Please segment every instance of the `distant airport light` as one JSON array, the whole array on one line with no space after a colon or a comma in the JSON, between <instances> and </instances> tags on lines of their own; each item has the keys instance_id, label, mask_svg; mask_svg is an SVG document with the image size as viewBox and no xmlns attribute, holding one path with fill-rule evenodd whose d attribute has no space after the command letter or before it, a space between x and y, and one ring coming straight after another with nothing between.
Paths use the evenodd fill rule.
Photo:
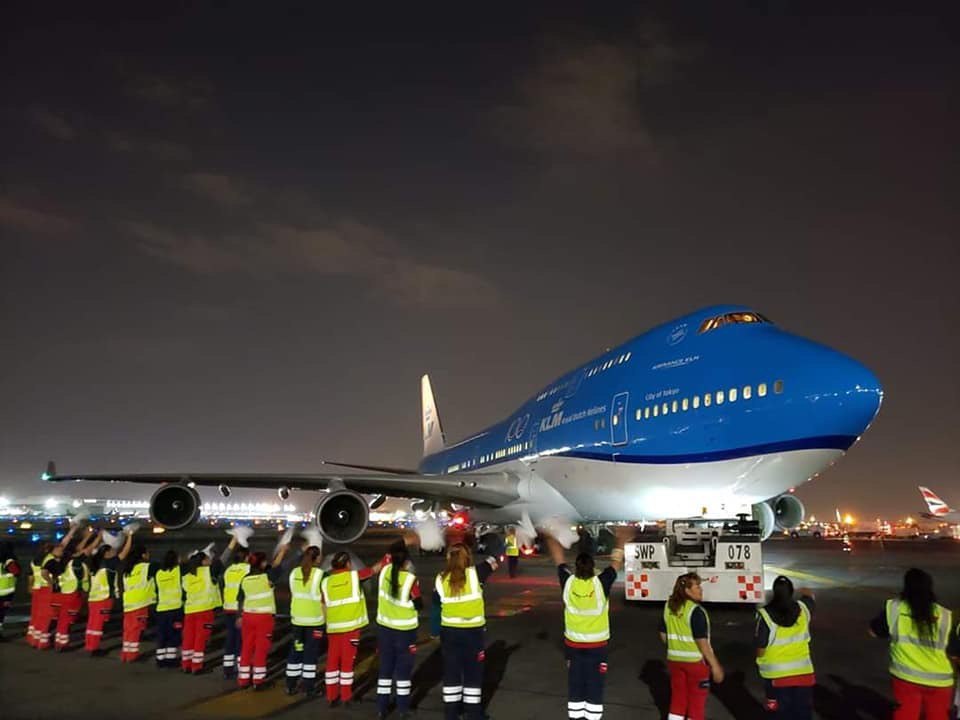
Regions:
<instances>
[{"instance_id":1,"label":"distant airport light","mask_svg":"<svg viewBox=\"0 0 960 720\"><path fill-rule=\"evenodd\" d=\"M55 509L58 503L56 499L51 497L46 499L44 503L45 509L50 510Z\"/></svg>"},{"instance_id":2,"label":"distant airport light","mask_svg":"<svg viewBox=\"0 0 960 720\"><path fill-rule=\"evenodd\" d=\"M846 514L843 520L844 524L850 525L854 524L855 519L852 515L848 514Z\"/></svg>"},{"instance_id":3,"label":"distant airport light","mask_svg":"<svg viewBox=\"0 0 960 720\"><path fill-rule=\"evenodd\" d=\"M166 531L164 527L158 526L154 526L152 529L153 534L162 534Z\"/></svg>"}]
</instances>

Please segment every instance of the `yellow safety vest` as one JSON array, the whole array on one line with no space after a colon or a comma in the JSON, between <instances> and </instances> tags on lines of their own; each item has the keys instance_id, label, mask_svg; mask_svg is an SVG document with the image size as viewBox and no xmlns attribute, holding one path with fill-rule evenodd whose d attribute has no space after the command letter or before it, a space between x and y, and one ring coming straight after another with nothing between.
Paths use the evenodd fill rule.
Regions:
<instances>
[{"instance_id":1,"label":"yellow safety vest","mask_svg":"<svg viewBox=\"0 0 960 720\"><path fill-rule=\"evenodd\" d=\"M360 582L358 572L353 570L344 572L335 572L324 576L321 582L321 587L327 611L327 632L332 633L344 633L364 627L368 624L366 601Z\"/></svg>"},{"instance_id":2,"label":"yellow safety vest","mask_svg":"<svg viewBox=\"0 0 960 720\"><path fill-rule=\"evenodd\" d=\"M237 596L241 581L250 573L250 565L246 562L238 562L230 565L224 573L223 609L227 611L235 611L238 609Z\"/></svg>"},{"instance_id":3,"label":"yellow safety vest","mask_svg":"<svg viewBox=\"0 0 960 720\"><path fill-rule=\"evenodd\" d=\"M935 687L953 687L953 669L946 652L952 620L951 612L938 604L934 605L935 624L933 637L926 637L921 635L917 624L911 616L911 609L907 603L899 599L891 599L886 602L886 617L891 637L889 673L899 679L921 685Z\"/></svg>"},{"instance_id":4,"label":"yellow safety vest","mask_svg":"<svg viewBox=\"0 0 960 720\"><path fill-rule=\"evenodd\" d=\"M676 662L694 663L702 661L703 656L694 638L691 623L692 614L699 605L691 600L686 600L679 613L675 614L671 612L668 605L664 606L664 620L667 633L667 654L668 660ZM708 634L709 639L709 617L704 613L707 618Z\"/></svg>"},{"instance_id":5,"label":"yellow safety vest","mask_svg":"<svg viewBox=\"0 0 960 720\"><path fill-rule=\"evenodd\" d=\"M169 569L161 569L156 572L155 577L158 598L156 609L159 612L179 609L183 606L181 586L181 575L180 566Z\"/></svg>"},{"instance_id":6,"label":"yellow safety vest","mask_svg":"<svg viewBox=\"0 0 960 720\"><path fill-rule=\"evenodd\" d=\"M274 592L266 573L247 574L240 583L243 591L243 612L258 614L276 614L276 605Z\"/></svg>"},{"instance_id":7,"label":"yellow safety vest","mask_svg":"<svg viewBox=\"0 0 960 720\"><path fill-rule=\"evenodd\" d=\"M101 567L92 576L89 594L88 598L88 602L94 602L103 600L112 597L112 589L109 581L108 572L105 567Z\"/></svg>"},{"instance_id":8,"label":"yellow safety vest","mask_svg":"<svg viewBox=\"0 0 960 720\"><path fill-rule=\"evenodd\" d=\"M7 570L8 567L15 561L11 558L4 562L0 568L0 597L5 597L14 593L16 586L17 576Z\"/></svg>"},{"instance_id":9,"label":"yellow safety vest","mask_svg":"<svg viewBox=\"0 0 960 720\"><path fill-rule=\"evenodd\" d=\"M511 557L515 557L519 556L519 544L516 535L506 535L506 547L505 554Z\"/></svg>"},{"instance_id":10,"label":"yellow safety vest","mask_svg":"<svg viewBox=\"0 0 960 720\"><path fill-rule=\"evenodd\" d=\"M218 585L212 581L210 566L201 565L196 568L194 573L184 574L182 581L182 587L186 595L184 611L187 615L214 609L221 606L221 599Z\"/></svg>"},{"instance_id":11,"label":"yellow safety vest","mask_svg":"<svg viewBox=\"0 0 960 720\"><path fill-rule=\"evenodd\" d=\"M124 613L148 606L156 602L156 586L153 578L149 578L149 562L140 562L135 564L130 573L124 576L124 587L122 599Z\"/></svg>"},{"instance_id":12,"label":"yellow safety vest","mask_svg":"<svg viewBox=\"0 0 960 720\"><path fill-rule=\"evenodd\" d=\"M609 616L609 601L605 594L599 576L584 580L571 574L565 582L563 590L565 637L572 642L585 643L604 642L610 639Z\"/></svg>"},{"instance_id":13,"label":"yellow safety vest","mask_svg":"<svg viewBox=\"0 0 960 720\"><path fill-rule=\"evenodd\" d=\"M462 593L455 596L449 582L449 577L444 578L443 573L436 575L435 588L441 600L441 625L447 627L458 627L462 628L483 627L485 623L485 612L483 595L477 572L475 567L469 567L465 569L466 583Z\"/></svg>"},{"instance_id":14,"label":"yellow safety vest","mask_svg":"<svg viewBox=\"0 0 960 720\"><path fill-rule=\"evenodd\" d=\"M312 567L308 580L308 585L303 582L302 568L298 566L293 569L289 576L289 586L291 594L290 616L292 625L304 627L315 627L324 625L325 621L321 584L324 573L319 567Z\"/></svg>"},{"instance_id":15,"label":"yellow safety vest","mask_svg":"<svg viewBox=\"0 0 960 720\"><path fill-rule=\"evenodd\" d=\"M758 615L769 629L769 641L762 655L756 659L760 675L766 679L774 679L812 674L814 670L809 648L811 637L809 632L810 622L810 611L804 603L800 602L800 614L793 626L787 627L778 625L774 622L765 608L759 608Z\"/></svg>"},{"instance_id":16,"label":"yellow safety vest","mask_svg":"<svg viewBox=\"0 0 960 720\"><path fill-rule=\"evenodd\" d=\"M377 621L379 625L397 630L409 630L418 628L418 613L413 601L410 596L416 579L415 575L405 570L400 570L398 577L398 597L390 596L391 580L395 567L391 564L383 568L380 574L378 584L378 598Z\"/></svg>"},{"instance_id":17,"label":"yellow safety vest","mask_svg":"<svg viewBox=\"0 0 960 720\"><path fill-rule=\"evenodd\" d=\"M50 583L43 578L43 568L50 559L55 559L52 554L48 554L42 558L41 565L31 562L31 569L33 576L33 586L34 590L50 587Z\"/></svg>"},{"instance_id":18,"label":"yellow safety vest","mask_svg":"<svg viewBox=\"0 0 960 720\"><path fill-rule=\"evenodd\" d=\"M71 594L77 592L81 587L81 582L83 585L83 589L87 589L89 586L87 569L85 565L81 578L77 578L74 568L72 560L67 562L64 570L59 577L60 594Z\"/></svg>"}]
</instances>

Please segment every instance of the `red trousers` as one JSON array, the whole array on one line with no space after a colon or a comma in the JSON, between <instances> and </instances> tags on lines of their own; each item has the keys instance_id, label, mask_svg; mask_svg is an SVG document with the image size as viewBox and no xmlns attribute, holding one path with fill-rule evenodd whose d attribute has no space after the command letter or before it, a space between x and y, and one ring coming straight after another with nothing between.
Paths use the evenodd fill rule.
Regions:
<instances>
[{"instance_id":1,"label":"red trousers","mask_svg":"<svg viewBox=\"0 0 960 720\"><path fill-rule=\"evenodd\" d=\"M140 639L148 624L149 606L129 611L123 611L123 640L121 656L121 662L134 662L138 659L140 652Z\"/></svg>"},{"instance_id":2,"label":"red trousers","mask_svg":"<svg viewBox=\"0 0 960 720\"><path fill-rule=\"evenodd\" d=\"M49 603L51 591L49 587L47 588L42 588L31 591L31 603L30 618L27 633L27 643L34 647L38 647L39 643L39 634L37 628L39 611L42 606Z\"/></svg>"},{"instance_id":3,"label":"red trousers","mask_svg":"<svg viewBox=\"0 0 960 720\"><path fill-rule=\"evenodd\" d=\"M36 609L34 621L34 629L35 647L42 649L48 649L51 645L50 625L56 620L59 605L54 604L61 595L52 592L51 588L47 587L35 591L33 597Z\"/></svg>"},{"instance_id":4,"label":"red trousers","mask_svg":"<svg viewBox=\"0 0 960 720\"><path fill-rule=\"evenodd\" d=\"M59 602L56 630L55 645L58 650L65 649L69 643L69 635L73 624L77 622L83 602L83 595L78 591L67 594L59 594L55 596Z\"/></svg>"},{"instance_id":5,"label":"red trousers","mask_svg":"<svg viewBox=\"0 0 960 720\"><path fill-rule=\"evenodd\" d=\"M240 687L247 687L252 680L254 686L262 685L266 681L267 659L271 647L275 620L274 615L266 613L252 613L244 612L241 619L242 635L241 651L238 669L238 683Z\"/></svg>"},{"instance_id":6,"label":"red trousers","mask_svg":"<svg viewBox=\"0 0 960 720\"><path fill-rule=\"evenodd\" d=\"M182 635L181 665L184 671L202 672L204 666L205 650L213 630L214 622L214 609L184 615Z\"/></svg>"},{"instance_id":7,"label":"red trousers","mask_svg":"<svg viewBox=\"0 0 960 720\"><path fill-rule=\"evenodd\" d=\"M895 703L895 708L893 714L893 720L920 720L921 716L926 720L947 720L953 698L954 687L934 687L917 684L892 677L892 687Z\"/></svg>"},{"instance_id":8,"label":"red trousers","mask_svg":"<svg viewBox=\"0 0 960 720\"><path fill-rule=\"evenodd\" d=\"M671 686L671 696L668 720L704 720L705 706L710 686L710 676L709 667L703 662L687 663L667 661Z\"/></svg>"},{"instance_id":9,"label":"red trousers","mask_svg":"<svg viewBox=\"0 0 960 720\"><path fill-rule=\"evenodd\" d=\"M99 649L103 634L103 629L110 616L113 603L112 597L100 601L88 602L88 613L84 649L89 652L93 652Z\"/></svg>"},{"instance_id":10,"label":"red trousers","mask_svg":"<svg viewBox=\"0 0 960 720\"><path fill-rule=\"evenodd\" d=\"M325 673L326 693L328 701L333 701L339 697L343 702L348 702L352 696L352 688L354 680L354 667L360 635L360 629L342 633L328 633L328 644Z\"/></svg>"}]
</instances>

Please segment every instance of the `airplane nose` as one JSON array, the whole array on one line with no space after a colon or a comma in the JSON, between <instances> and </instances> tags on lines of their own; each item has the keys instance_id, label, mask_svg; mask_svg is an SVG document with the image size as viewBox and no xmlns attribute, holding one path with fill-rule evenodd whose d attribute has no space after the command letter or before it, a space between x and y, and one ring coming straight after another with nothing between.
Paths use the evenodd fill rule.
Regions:
<instances>
[{"instance_id":1,"label":"airplane nose","mask_svg":"<svg viewBox=\"0 0 960 720\"><path fill-rule=\"evenodd\" d=\"M858 437L864 432L878 413L883 397L883 390L879 379L865 366L853 359L840 355L835 372L834 390L837 401L837 410L840 422L845 426L847 434Z\"/></svg>"}]
</instances>

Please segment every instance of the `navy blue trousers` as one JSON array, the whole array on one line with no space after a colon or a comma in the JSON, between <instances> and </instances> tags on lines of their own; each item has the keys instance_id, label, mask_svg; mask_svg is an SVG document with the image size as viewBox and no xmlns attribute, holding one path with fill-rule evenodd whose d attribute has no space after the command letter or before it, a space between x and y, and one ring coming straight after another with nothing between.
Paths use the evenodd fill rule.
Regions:
<instances>
[{"instance_id":1,"label":"navy blue trousers","mask_svg":"<svg viewBox=\"0 0 960 720\"><path fill-rule=\"evenodd\" d=\"M179 663L179 651L182 641L183 615L182 609L155 612L155 620L157 639L156 659L158 667L177 667Z\"/></svg>"},{"instance_id":2,"label":"navy blue trousers","mask_svg":"<svg viewBox=\"0 0 960 720\"><path fill-rule=\"evenodd\" d=\"M768 679L765 683L766 695L766 709L776 720L811 720L813 716L813 687L776 687Z\"/></svg>"},{"instance_id":3,"label":"navy blue trousers","mask_svg":"<svg viewBox=\"0 0 960 720\"><path fill-rule=\"evenodd\" d=\"M441 648L443 660L443 695L445 720L457 720L462 712L465 720L481 720L483 716L482 705L482 691L485 638L484 628L457 628L443 627L441 631Z\"/></svg>"},{"instance_id":4,"label":"navy blue trousers","mask_svg":"<svg viewBox=\"0 0 960 720\"><path fill-rule=\"evenodd\" d=\"M320 649L320 644L325 632L325 626L303 626L291 625L292 637L291 649L288 655L286 669L286 682L288 689L293 690L297 687L298 681L302 681L302 689L309 694L315 693L317 673L317 661Z\"/></svg>"},{"instance_id":5,"label":"navy blue trousers","mask_svg":"<svg viewBox=\"0 0 960 720\"><path fill-rule=\"evenodd\" d=\"M607 664L607 647L587 648L577 648L566 646L566 653L568 668L568 718L601 718L603 711L603 695Z\"/></svg>"},{"instance_id":6,"label":"navy blue trousers","mask_svg":"<svg viewBox=\"0 0 960 720\"><path fill-rule=\"evenodd\" d=\"M384 714L388 711L394 680L396 681L396 704L398 712L403 713L409 711L412 686L411 680L415 658L417 629L399 630L378 626L378 642L379 664L377 697L378 711Z\"/></svg>"},{"instance_id":7,"label":"navy blue trousers","mask_svg":"<svg viewBox=\"0 0 960 720\"><path fill-rule=\"evenodd\" d=\"M241 645L241 629L236 627L236 620L238 616L236 612L225 612L223 617L225 621L225 636L223 662L223 673L225 678L235 678L237 675L237 665L239 657Z\"/></svg>"}]
</instances>

